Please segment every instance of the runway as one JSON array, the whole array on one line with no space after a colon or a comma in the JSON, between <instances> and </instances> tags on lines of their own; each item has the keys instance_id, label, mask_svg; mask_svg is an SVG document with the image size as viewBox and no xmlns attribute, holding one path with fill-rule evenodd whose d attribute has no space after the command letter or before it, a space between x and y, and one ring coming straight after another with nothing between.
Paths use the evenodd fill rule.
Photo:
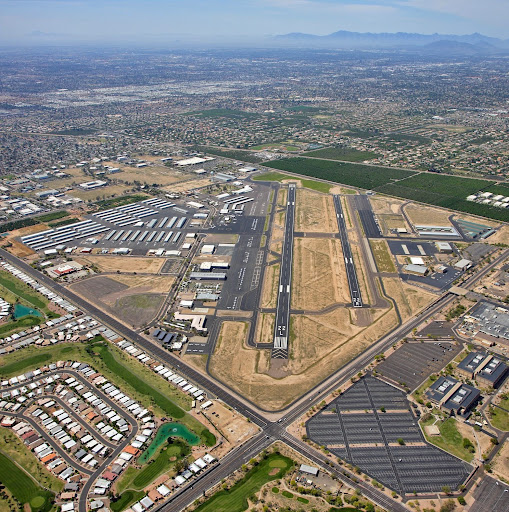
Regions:
<instances>
[{"instance_id":1,"label":"runway","mask_svg":"<svg viewBox=\"0 0 509 512\"><path fill-rule=\"evenodd\" d=\"M334 195L334 201L338 225L339 235L341 241L347 276L353 307L362 307L363 305L360 289L356 273L355 266L348 238L347 230L342 208L340 196Z\"/></svg>"},{"instance_id":2,"label":"runway","mask_svg":"<svg viewBox=\"0 0 509 512\"><path fill-rule=\"evenodd\" d=\"M288 340L290 325L291 285L292 271L293 248L294 230L296 189L295 185L290 185L288 191L284 241L282 251L278 294L274 338L274 343L272 353L272 358L288 359Z\"/></svg>"}]
</instances>

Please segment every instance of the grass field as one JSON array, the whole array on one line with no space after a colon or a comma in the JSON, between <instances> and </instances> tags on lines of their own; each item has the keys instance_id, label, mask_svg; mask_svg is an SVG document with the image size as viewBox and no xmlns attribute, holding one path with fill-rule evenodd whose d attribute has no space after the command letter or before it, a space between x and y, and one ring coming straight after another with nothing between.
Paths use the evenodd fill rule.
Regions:
<instances>
[{"instance_id":1,"label":"grass field","mask_svg":"<svg viewBox=\"0 0 509 512\"><path fill-rule=\"evenodd\" d=\"M45 313L47 315L51 316L52 312L48 309L48 300L42 295L38 293L18 279L9 273L4 271L0 271L0 285L8 290L15 295L19 297L34 307Z\"/></svg>"},{"instance_id":2,"label":"grass field","mask_svg":"<svg viewBox=\"0 0 509 512\"><path fill-rule=\"evenodd\" d=\"M216 443L215 437L198 421L186 413L182 407L190 409L190 398L140 363L136 360L124 354L119 350L106 344L98 343L90 344L60 344L49 347L31 347L0 358L0 376L9 377L38 367L50 361L76 359L90 364L99 371L113 383L144 404L145 407L156 408L160 414L175 418L199 435L202 442L210 446Z\"/></svg>"},{"instance_id":3,"label":"grass field","mask_svg":"<svg viewBox=\"0 0 509 512\"><path fill-rule=\"evenodd\" d=\"M53 212L37 217L38 221L45 223L53 221L64 218L69 216L69 213L65 211L55 211L57 212Z\"/></svg>"},{"instance_id":4,"label":"grass field","mask_svg":"<svg viewBox=\"0 0 509 512\"><path fill-rule=\"evenodd\" d=\"M45 467L13 432L12 430L4 427L0 427L0 452L6 456L10 457L38 482L39 485L54 492L60 492L64 485L62 481L55 476L49 471Z\"/></svg>"},{"instance_id":5,"label":"grass field","mask_svg":"<svg viewBox=\"0 0 509 512\"><path fill-rule=\"evenodd\" d=\"M131 467L124 473L117 485L118 490L123 494L127 492L135 490L141 490L151 483L159 476L170 471L174 467L176 462L190 454L189 446L185 442L178 440L170 441L163 446L148 463L144 464L141 469ZM128 491L123 490L128 488Z\"/></svg>"},{"instance_id":6,"label":"grass field","mask_svg":"<svg viewBox=\"0 0 509 512\"><path fill-rule=\"evenodd\" d=\"M110 503L110 507L113 512L120 512L124 510L137 501L144 497L145 493L142 491L133 491L129 490L124 492L117 500Z\"/></svg>"},{"instance_id":7,"label":"grass field","mask_svg":"<svg viewBox=\"0 0 509 512\"><path fill-rule=\"evenodd\" d=\"M377 267L380 272L396 272L396 268L391 255L388 248L386 240L369 240L370 244Z\"/></svg>"},{"instance_id":8,"label":"grass field","mask_svg":"<svg viewBox=\"0 0 509 512\"><path fill-rule=\"evenodd\" d=\"M136 194L132 195L126 195L108 199L98 201L95 203L99 210L103 210L133 203L146 199L147 199L148 195L144 194Z\"/></svg>"},{"instance_id":9,"label":"grass field","mask_svg":"<svg viewBox=\"0 0 509 512\"><path fill-rule=\"evenodd\" d=\"M412 176L415 172L396 169L392 169L381 167L377 167L354 163L345 163L326 160L300 158L296 157L269 162L263 165L284 171L292 172L303 175L361 188L366 189L373 189L389 183L394 179L400 179Z\"/></svg>"},{"instance_id":10,"label":"grass field","mask_svg":"<svg viewBox=\"0 0 509 512\"><path fill-rule=\"evenodd\" d=\"M430 436L426 435L427 440L431 443L456 456L468 462L471 462L475 455L463 446L463 437L458 430L455 418L449 418L441 423L437 423L440 431L440 436ZM420 423L424 426L426 426L434 423L434 419L433 416L430 420Z\"/></svg>"},{"instance_id":11,"label":"grass field","mask_svg":"<svg viewBox=\"0 0 509 512\"><path fill-rule=\"evenodd\" d=\"M509 413L502 409L495 407L490 407L490 422L494 427L504 431L509 431Z\"/></svg>"},{"instance_id":12,"label":"grass field","mask_svg":"<svg viewBox=\"0 0 509 512\"><path fill-rule=\"evenodd\" d=\"M245 476L230 489L218 492L211 498L197 508L195 512L241 512L248 509L248 498L259 491L262 486L268 482L281 478L294 465L292 460L279 454L271 454L247 472Z\"/></svg>"},{"instance_id":13,"label":"grass field","mask_svg":"<svg viewBox=\"0 0 509 512\"><path fill-rule=\"evenodd\" d=\"M54 494L41 488L30 476L22 470L7 457L0 452L0 482L7 487L14 497L20 502L24 504L30 504L32 512L46 512L51 510L54 498Z\"/></svg>"},{"instance_id":14,"label":"grass field","mask_svg":"<svg viewBox=\"0 0 509 512\"><path fill-rule=\"evenodd\" d=\"M313 157L335 160L341 160L355 162L359 162L375 158L379 155L372 152L366 151L360 151L352 148L342 147L330 147L312 151L306 152L302 155Z\"/></svg>"},{"instance_id":15,"label":"grass field","mask_svg":"<svg viewBox=\"0 0 509 512\"><path fill-rule=\"evenodd\" d=\"M317 181L297 178L296 177L276 172L268 172L254 177L253 178L254 181L276 181L281 182L284 180L293 180L300 181L303 187L306 188L317 191L318 192L327 193L331 190L331 185Z\"/></svg>"},{"instance_id":16,"label":"grass field","mask_svg":"<svg viewBox=\"0 0 509 512\"><path fill-rule=\"evenodd\" d=\"M12 320L7 323L0 326L0 337L5 337L12 334L19 332L33 326L38 325L44 321L44 318L30 315L16 320Z\"/></svg>"}]
</instances>

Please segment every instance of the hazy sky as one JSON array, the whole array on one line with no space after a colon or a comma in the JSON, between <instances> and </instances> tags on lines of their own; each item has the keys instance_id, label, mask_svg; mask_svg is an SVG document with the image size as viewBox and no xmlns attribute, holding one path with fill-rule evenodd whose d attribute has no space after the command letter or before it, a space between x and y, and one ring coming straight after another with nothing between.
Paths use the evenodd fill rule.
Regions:
<instances>
[{"instance_id":1,"label":"hazy sky","mask_svg":"<svg viewBox=\"0 0 509 512\"><path fill-rule=\"evenodd\" d=\"M156 42L191 36L205 40L213 36L243 38L250 39L291 32L326 34L339 30L382 32L395 32L399 31L429 33L435 32L461 34L476 32L508 39L509 0L0 0L0 42L73 41L102 42L111 41L141 43L152 41Z\"/></svg>"}]
</instances>

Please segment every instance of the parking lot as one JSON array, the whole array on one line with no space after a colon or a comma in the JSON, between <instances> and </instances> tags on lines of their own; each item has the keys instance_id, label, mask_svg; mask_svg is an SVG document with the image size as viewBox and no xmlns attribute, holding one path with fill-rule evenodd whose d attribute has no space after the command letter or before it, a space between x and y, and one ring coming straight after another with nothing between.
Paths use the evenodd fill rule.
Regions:
<instances>
[{"instance_id":1,"label":"parking lot","mask_svg":"<svg viewBox=\"0 0 509 512\"><path fill-rule=\"evenodd\" d=\"M379 364L376 368L377 373L400 385L405 386L412 390L416 388L432 374L438 372L452 360L461 350L461 346L445 342L431 342L426 342L408 343L404 344L389 356L386 360Z\"/></svg>"},{"instance_id":2,"label":"parking lot","mask_svg":"<svg viewBox=\"0 0 509 512\"><path fill-rule=\"evenodd\" d=\"M509 509L509 485L505 484L490 477L484 476L483 480L475 490L473 494L475 502L470 509L470 512L507 512Z\"/></svg>"},{"instance_id":3,"label":"parking lot","mask_svg":"<svg viewBox=\"0 0 509 512\"><path fill-rule=\"evenodd\" d=\"M326 446L332 453L351 464L360 468L362 472L400 494L439 492L445 484L456 490L465 480L472 469L470 465L427 443L421 431L404 393L378 379L369 376L361 379L306 423L307 436L320 446Z\"/></svg>"},{"instance_id":4,"label":"parking lot","mask_svg":"<svg viewBox=\"0 0 509 512\"><path fill-rule=\"evenodd\" d=\"M455 280L459 278L462 274L462 270L457 270L450 266L446 266L447 271L443 273L437 272L425 276L421 276L410 274L400 274L400 276L403 280L416 282L442 290L452 285Z\"/></svg>"}]
</instances>

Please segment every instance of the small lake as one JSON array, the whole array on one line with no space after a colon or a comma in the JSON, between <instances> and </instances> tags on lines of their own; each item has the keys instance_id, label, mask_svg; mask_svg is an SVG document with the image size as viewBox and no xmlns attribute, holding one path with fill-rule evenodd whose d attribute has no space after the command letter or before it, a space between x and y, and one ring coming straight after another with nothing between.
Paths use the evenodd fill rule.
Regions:
<instances>
[{"instance_id":1,"label":"small lake","mask_svg":"<svg viewBox=\"0 0 509 512\"><path fill-rule=\"evenodd\" d=\"M166 442L169 437L179 437L183 439L191 445L196 445L200 443L200 438L185 426L180 423L164 423L158 430L156 436L152 442L139 458L138 462L142 464L146 463L150 459L160 446Z\"/></svg>"},{"instance_id":2,"label":"small lake","mask_svg":"<svg viewBox=\"0 0 509 512\"><path fill-rule=\"evenodd\" d=\"M24 317L29 315L34 316L42 317L43 316L41 312L36 309L31 308L21 304L15 304L13 314L15 320L17 320Z\"/></svg>"}]
</instances>

